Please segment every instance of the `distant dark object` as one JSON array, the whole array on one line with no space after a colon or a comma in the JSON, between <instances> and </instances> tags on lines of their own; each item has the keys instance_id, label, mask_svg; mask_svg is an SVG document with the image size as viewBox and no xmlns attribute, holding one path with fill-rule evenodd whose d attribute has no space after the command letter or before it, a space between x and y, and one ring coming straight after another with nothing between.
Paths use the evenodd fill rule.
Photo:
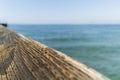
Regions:
<instances>
[{"instance_id":1,"label":"distant dark object","mask_svg":"<svg viewBox=\"0 0 120 80\"><path fill-rule=\"evenodd\" d=\"M5 23L0 23L0 25L4 25L2 26L7 27L7 24Z\"/></svg>"}]
</instances>

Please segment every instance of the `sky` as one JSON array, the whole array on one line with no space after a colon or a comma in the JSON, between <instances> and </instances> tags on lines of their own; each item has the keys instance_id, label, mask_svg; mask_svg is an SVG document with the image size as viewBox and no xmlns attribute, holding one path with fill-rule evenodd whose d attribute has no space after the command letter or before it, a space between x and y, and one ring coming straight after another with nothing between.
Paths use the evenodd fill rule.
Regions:
<instances>
[{"instance_id":1,"label":"sky","mask_svg":"<svg viewBox=\"0 0 120 80\"><path fill-rule=\"evenodd\" d=\"M15 24L120 24L120 0L0 0L0 18L1 22L5 22Z\"/></svg>"}]
</instances>

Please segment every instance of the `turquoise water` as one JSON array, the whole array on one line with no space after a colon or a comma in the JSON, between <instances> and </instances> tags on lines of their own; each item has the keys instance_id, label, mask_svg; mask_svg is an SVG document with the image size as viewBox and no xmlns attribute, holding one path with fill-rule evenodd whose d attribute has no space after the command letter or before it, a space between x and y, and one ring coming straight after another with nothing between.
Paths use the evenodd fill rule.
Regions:
<instances>
[{"instance_id":1,"label":"turquoise water","mask_svg":"<svg viewBox=\"0 0 120 80\"><path fill-rule=\"evenodd\" d=\"M15 30L15 31L27 36L30 38L34 39L45 44L50 47L54 48L70 56L78 61L83 63L95 69L106 76L113 80L120 80L120 25L9 25L8 29L9 28Z\"/></svg>"}]
</instances>

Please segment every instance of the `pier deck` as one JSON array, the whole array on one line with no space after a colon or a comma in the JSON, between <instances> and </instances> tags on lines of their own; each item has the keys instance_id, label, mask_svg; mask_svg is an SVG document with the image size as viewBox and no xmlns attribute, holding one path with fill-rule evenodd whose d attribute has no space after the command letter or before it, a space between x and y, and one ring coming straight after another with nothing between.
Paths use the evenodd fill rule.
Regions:
<instances>
[{"instance_id":1,"label":"pier deck","mask_svg":"<svg viewBox=\"0 0 120 80\"><path fill-rule=\"evenodd\" d=\"M0 26L0 80L110 80L104 76L91 68L90 68L83 64L76 61L62 53L58 51L48 47L36 41L30 39L22 35L8 29L2 26Z\"/></svg>"}]
</instances>

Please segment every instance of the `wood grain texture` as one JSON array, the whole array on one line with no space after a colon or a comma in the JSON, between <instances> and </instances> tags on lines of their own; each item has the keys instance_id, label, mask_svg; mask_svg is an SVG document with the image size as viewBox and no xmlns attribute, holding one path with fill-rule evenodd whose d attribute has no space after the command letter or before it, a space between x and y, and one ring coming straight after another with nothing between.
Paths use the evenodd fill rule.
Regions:
<instances>
[{"instance_id":1,"label":"wood grain texture","mask_svg":"<svg viewBox=\"0 0 120 80\"><path fill-rule=\"evenodd\" d=\"M46 46L38 42L27 38L22 35L18 34L15 32L3 27L4 26L0 26L0 80L109 80L109 79L92 69L86 66L85 65L74 60L62 53Z\"/></svg>"}]
</instances>

